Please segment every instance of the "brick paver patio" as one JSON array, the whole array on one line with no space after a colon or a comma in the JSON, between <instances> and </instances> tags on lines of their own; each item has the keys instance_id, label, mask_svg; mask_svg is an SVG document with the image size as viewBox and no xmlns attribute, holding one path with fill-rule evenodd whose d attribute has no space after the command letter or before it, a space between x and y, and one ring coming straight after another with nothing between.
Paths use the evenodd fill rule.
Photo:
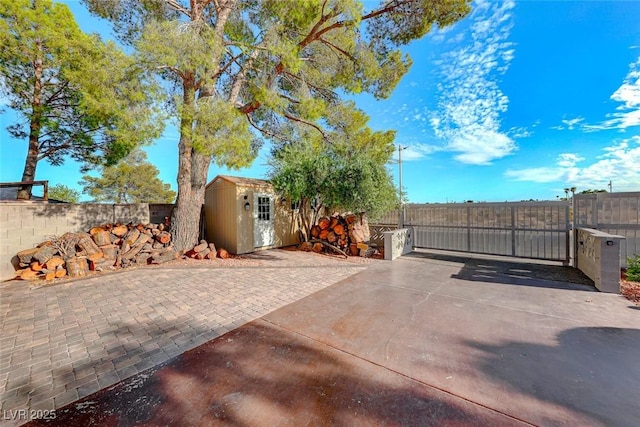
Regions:
<instances>
[{"instance_id":1,"label":"brick paver patio","mask_svg":"<svg viewBox=\"0 0 640 427\"><path fill-rule=\"evenodd\" d=\"M30 288L25 282L11 282L0 285L0 396L2 421L19 424L25 414L54 410L155 366L263 315L315 292L362 270L367 266L299 252L273 250L256 254L256 266L221 268L144 268L38 288Z\"/></svg>"}]
</instances>

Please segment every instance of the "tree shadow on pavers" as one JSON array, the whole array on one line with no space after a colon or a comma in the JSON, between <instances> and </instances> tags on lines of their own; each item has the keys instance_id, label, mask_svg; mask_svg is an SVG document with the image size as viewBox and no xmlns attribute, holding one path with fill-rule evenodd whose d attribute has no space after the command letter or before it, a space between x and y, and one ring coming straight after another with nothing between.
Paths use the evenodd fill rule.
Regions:
<instances>
[{"instance_id":1,"label":"tree shadow on pavers","mask_svg":"<svg viewBox=\"0 0 640 427\"><path fill-rule=\"evenodd\" d=\"M55 423L69 426L108 425L225 425L230 426L273 425L514 425L514 420L424 385L401 375L294 333L287 332L267 322L255 321L182 355L163 366L150 376L137 376L111 389L101 391L80 402L57 411ZM32 425L47 424L43 420Z\"/></svg>"},{"instance_id":2,"label":"tree shadow on pavers","mask_svg":"<svg viewBox=\"0 0 640 427\"><path fill-rule=\"evenodd\" d=\"M464 280L548 288L591 291L596 292L594 282L578 269L567 266L531 262L525 260L521 261L475 258L445 254L418 252L413 252L409 257L428 259L464 264L458 273L450 277Z\"/></svg>"},{"instance_id":3,"label":"tree shadow on pavers","mask_svg":"<svg viewBox=\"0 0 640 427\"><path fill-rule=\"evenodd\" d=\"M247 259L262 261L282 261L283 257L278 255L277 250L271 249L267 250L260 250L255 252L244 254L243 253L242 258Z\"/></svg>"},{"instance_id":4,"label":"tree shadow on pavers","mask_svg":"<svg viewBox=\"0 0 640 427\"><path fill-rule=\"evenodd\" d=\"M74 330L72 335L84 337L80 340L51 342L48 354L44 353L40 360L30 360L39 367L26 366L27 374L18 381L11 382L3 398L3 410L38 409L52 410L149 369L163 364L188 350L222 335L235 327L230 320L221 324L204 323L191 316L186 315L166 318L159 316L150 319L145 323L125 323L118 321L109 321L92 324L90 328ZM13 351L12 357L22 358L24 352L31 352L30 347ZM53 357L49 356L63 345L66 351ZM91 336L91 340L85 339L84 335ZM17 365L14 370L25 368Z\"/></svg>"},{"instance_id":5,"label":"tree shadow on pavers","mask_svg":"<svg viewBox=\"0 0 640 427\"><path fill-rule=\"evenodd\" d=\"M483 351L484 355L473 368L481 370L484 374L509 386L516 392L581 413L603 425L637 426L640 419L640 365L638 357L640 353L640 329L605 327L580 327L566 330L557 335L557 345L547 345L522 341L508 341L498 345L486 344L470 341L466 345ZM552 419L543 424L557 424ZM488 388L483 392L490 393Z\"/></svg>"}]
</instances>

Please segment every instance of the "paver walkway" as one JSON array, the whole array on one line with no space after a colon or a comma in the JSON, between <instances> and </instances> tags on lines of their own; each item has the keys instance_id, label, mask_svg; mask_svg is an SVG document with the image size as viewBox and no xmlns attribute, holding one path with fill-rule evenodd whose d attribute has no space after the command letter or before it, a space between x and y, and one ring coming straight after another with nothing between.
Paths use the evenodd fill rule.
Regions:
<instances>
[{"instance_id":1,"label":"paver walkway","mask_svg":"<svg viewBox=\"0 0 640 427\"><path fill-rule=\"evenodd\" d=\"M363 270L366 266L311 254L281 250L272 250L256 254L254 267L212 268L143 268L56 285L33 289L23 282L12 282L0 285L0 381L1 423L18 424L37 414L42 415L166 361L250 321Z\"/></svg>"}]
</instances>

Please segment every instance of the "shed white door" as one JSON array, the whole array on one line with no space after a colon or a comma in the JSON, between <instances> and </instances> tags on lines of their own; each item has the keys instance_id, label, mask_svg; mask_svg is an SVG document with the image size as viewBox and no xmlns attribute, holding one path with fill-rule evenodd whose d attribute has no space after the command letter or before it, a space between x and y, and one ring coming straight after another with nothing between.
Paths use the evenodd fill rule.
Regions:
<instances>
[{"instance_id":1,"label":"shed white door","mask_svg":"<svg viewBox=\"0 0 640 427\"><path fill-rule=\"evenodd\" d=\"M254 194L254 248L273 245L275 236L274 227L274 201L272 195L264 194Z\"/></svg>"}]
</instances>

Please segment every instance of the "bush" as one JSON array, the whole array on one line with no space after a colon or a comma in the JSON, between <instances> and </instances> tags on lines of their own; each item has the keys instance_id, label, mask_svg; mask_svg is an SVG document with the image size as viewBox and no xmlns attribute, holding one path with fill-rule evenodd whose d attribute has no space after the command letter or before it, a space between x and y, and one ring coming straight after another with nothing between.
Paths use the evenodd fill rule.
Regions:
<instances>
[{"instance_id":1,"label":"bush","mask_svg":"<svg viewBox=\"0 0 640 427\"><path fill-rule=\"evenodd\" d=\"M640 255L635 255L632 257L627 257L627 280L635 282L640 282Z\"/></svg>"}]
</instances>

